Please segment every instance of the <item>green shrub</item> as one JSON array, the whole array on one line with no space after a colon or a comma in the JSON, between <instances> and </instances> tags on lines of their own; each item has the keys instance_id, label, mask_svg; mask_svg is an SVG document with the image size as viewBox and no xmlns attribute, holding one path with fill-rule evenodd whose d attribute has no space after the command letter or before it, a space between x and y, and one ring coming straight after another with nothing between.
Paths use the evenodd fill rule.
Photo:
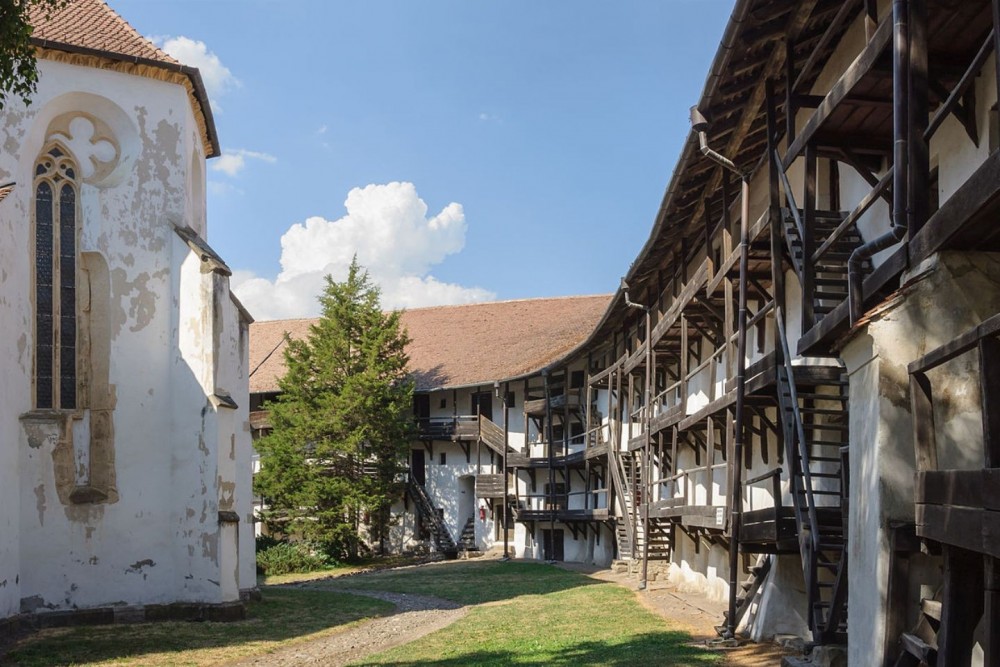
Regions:
<instances>
[{"instance_id":1,"label":"green shrub","mask_svg":"<svg viewBox=\"0 0 1000 667\"><path fill-rule=\"evenodd\" d=\"M334 565L325 554L315 551L306 544L298 543L279 542L256 553L257 570L261 573L267 575L308 572L329 567Z\"/></svg>"},{"instance_id":2,"label":"green shrub","mask_svg":"<svg viewBox=\"0 0 1000 667\"><path fill-rule=\"evenodd\" d=\"M256 553L259 553L284 542L285 541L269 535L258 535L255 540L255 549Z\"/></svg>"}]
</instances>

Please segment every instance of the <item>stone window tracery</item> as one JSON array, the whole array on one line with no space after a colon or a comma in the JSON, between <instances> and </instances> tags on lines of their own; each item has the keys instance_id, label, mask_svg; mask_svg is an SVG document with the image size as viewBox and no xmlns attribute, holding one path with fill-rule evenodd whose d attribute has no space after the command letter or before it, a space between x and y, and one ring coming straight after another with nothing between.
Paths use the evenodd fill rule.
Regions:
<instances>
[{"instance_id":1,"label":"stone window tracery","mask_svg":"<svg viewBox=\"0 0 1000 667\"><path fill-rule=\"evenodd\" d=\"M35 343L35 407L39 409L76 409L78 405L78 306L77 293L79 258L78 235L78 170L71 156L56 144L43 153L35 168L34 191L34 249Z\"/></svg>"}]
</instances>

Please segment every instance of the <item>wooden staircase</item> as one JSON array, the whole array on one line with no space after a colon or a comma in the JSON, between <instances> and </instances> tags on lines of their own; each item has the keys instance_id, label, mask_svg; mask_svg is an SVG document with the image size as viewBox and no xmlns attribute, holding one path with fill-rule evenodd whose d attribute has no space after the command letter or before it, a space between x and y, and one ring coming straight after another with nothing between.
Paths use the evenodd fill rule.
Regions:
<instances>
[{"instance_id":1,"label":"wooden staircase","mask_svg":"<svg viewBox=\"0 0 1000 667\"><path fill-rule=\"evenodd\" d=\"M437 550L448 558L455 558L458 552L458 548L442 518L432 503L424 487L410 477L407 481L406 491L409 496L416 504L423 521L428 525Z\"/></svg>"},{"instance_id":2,"label":"wooden staircase","mask_svg":"<svg viewBox=\"0 0 1000 667\"><path fill-rule=\"evenodd\" d=\"M846 642L847 622L847 538L845 517L847 493L846 459L849 427L846 379L834 368L829 379L817 380L806 386L796 385L780 309L778 323L784 361L778 364L777 375L779 412L784 437L786 466L789 473L797 532L808 599L808 618L814 641L820 644Z\"/></svg>"},{"instance_id":3,"label":"wooden staircase","mask_svg":"<svg viewBox=\"0 0 1000 667\"><path fill-rule=\"evenodd\" d=\"M936 666L938 657L938 634L940 630L942 613L942 602L924 598L921 602L921 610L917 625L909 632L903 633L899 641L900 654L894 665L898 667L916 667L923 665Z\"/></svg>"},{"instance_id":4,"label":"wooden staircase","mask_svg":"<svg viewBox=\"0 0 1000 667\"><path fill-rule=\"evenodd\" d=\"M736 621L733 627L738 627L764 581L771 568L775 556L769 555L761 555L754 566L750 568L749 577L741 583L736 602ZM714 627L720 637L725 637L729 629L729 609L723 613L724 622L720 625Z\"/></svg>"},{"instance_id":5,"label":"wooden staircase","mask_svg":"<svg viewBox=\"0 0 1000 667\"><path fill-rule=\"evenodd\" d=\"M609 453L610 463L620 512L616 516L616 534L619 560L628 560L641 557L644 536L642 523L638 516L633 490L641 486L641 467L636 456L626 451ZM633 515L637 518L633 527Z\"/></svg>"},{"instance_id":6,"label":"wooden staircase","mask_svg":"<svg viewBox=\"0 0 1000 667\"><path fill-rule=\"evenodd\" d=\"M788 209L783 209L784 236L792 264L801 280L806 266L810 267L813 274L813 311L817 320L829 312L848 297L848 260L855 249L864 243L856 225L852 224L830 246L817 261L804 257L803 243L795 218ZM815 239L812 250L820 248L823 244L846 218L846 214L838 211L816 211L812 228ZM871 263L866 260L862 267L867 272L871 267Z\"/></svg>"},{"instance_id":7,"label":"wooden staircase","mask_svg":"<svg viewBox=\"0 0 1000 667\"><path fill-rule=\"evenodd\" d=\"M476 543L475 528L475 518L473 517L468 519L460 535L458 546L461 551L479 551L478 547Z\"/></svg>"}]
</instances>

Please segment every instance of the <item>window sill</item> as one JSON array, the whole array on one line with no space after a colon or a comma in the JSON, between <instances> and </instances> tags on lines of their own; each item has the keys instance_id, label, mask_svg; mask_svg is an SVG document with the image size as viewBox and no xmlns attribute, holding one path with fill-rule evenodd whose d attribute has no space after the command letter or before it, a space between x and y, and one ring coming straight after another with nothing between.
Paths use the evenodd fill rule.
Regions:
<instances>
[{"instance_id":1,"label":"window sill","mask_svg":"<svg viewBox=\"0 0 1000 667\"><path fill-rule=\"evenodd\" d=\"M83 411L75 409L33 409L19 415L19 420L27 422L38 422L42 423L57 422L63 421L67 418L78 420L83 418Z\"/></svg>"}]
</instances>

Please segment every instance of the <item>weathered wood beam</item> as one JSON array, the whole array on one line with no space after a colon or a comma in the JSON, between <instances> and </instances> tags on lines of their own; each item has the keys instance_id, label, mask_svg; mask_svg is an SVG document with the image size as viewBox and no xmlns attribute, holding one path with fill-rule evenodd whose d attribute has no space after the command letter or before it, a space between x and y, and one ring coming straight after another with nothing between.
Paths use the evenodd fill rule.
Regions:
<instances>
[{"instance_id":1,"label":"weathered wood beam","mask_svg":"<svg viewBox=\"0 0 1000 667\"><path fill-rule=\"evenodd\" d=\"M833 19L810 54L799 73L792 83L791 88L793 93L809 78L824 52L845 22L857 8L858 0L850 0L842 3Z\"/></svg>"},{"instance_id":2,"label":"weathered wood beam","mask_svg":"<svg viewBox=\"0 0 1000 667\"><path fill-rule=\"evenodd\" d=\"M862 159L858 156L849 147L842 147L837 150L843 161L853 168L860 176L874 188L879 186L881 180L873 174L864 163ZM890 205L890 211L893 202L891 192L891 182L879 195Z\"/></svg>"},{"instance_id":3,"label":"weathered wood beam","mask_svg":"<svg viewBox=\"0 0 1000 667\"><path fill-rule=\"evenodd\" d=\"M970 117L970 109L964 108L961 101L966 92L971 87L989 55L995 49L995 28L989 34L958 83L935 113L924 134L925 139L929 141L949 113L954 113L978 147L978 133L975 127L975 119Z\"/></svg>"},{"instance_id":4,"label":"weathered wood beam","mask_svg":"<svg viewBox=\"0 0 1000 667\"><path fill-rule=\"evenodd\" d=\"M765 100L766 81L778 74L785 58L785 49L774 47L761 73L751 84L752 91L746 103L745 111L741 116L722 153L724 155L732 155L737 151L758 115ZM804 0L798 4L785 27L784 33L793 40L800 34L819 0ZM717 166L706 188L706 192L713 192L718 189L722 176L722 168ZM699 218L705 205L704 198L695 209L694 218Z\"/></svg>"},{"instance_id":5,"label":"weathered wood beam","mask_svg":"<svg viewBox=\"0 0 1000 667\"><path fill-rule=\"evenodd\" d=\"M892 34L892 23L884 20L873 37L858 56L844 72L831 89L824 100L809 119L787 150L783 160L783 167L786 171L800 154L833 112L872 68L890 42Z\"/></svg>"}]
</instances>

